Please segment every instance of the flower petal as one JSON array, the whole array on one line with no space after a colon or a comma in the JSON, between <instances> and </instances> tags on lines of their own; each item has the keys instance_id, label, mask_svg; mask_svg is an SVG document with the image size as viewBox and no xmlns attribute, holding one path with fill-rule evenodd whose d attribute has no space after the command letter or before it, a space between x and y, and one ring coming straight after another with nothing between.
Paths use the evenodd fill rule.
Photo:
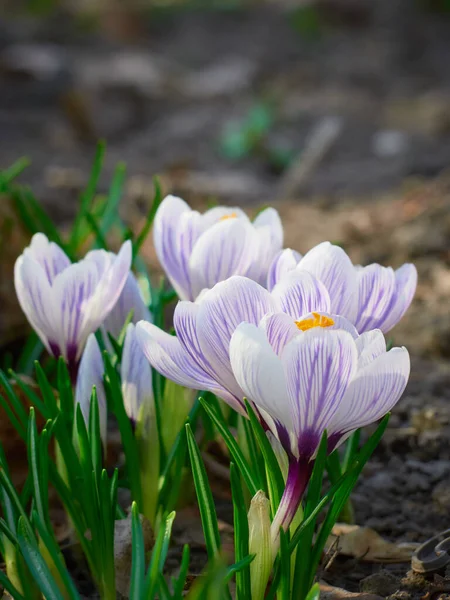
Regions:
<instances>
[{"instance_id":1,"label":"flower petal","mask_svg":"<svg viewBox=\"0 0 450 600\"><path fill-rule=\"evenodd\" d=\"M199 307L197 319L197 331L199 343L202 351L214 371L216 380L236 397L241 399L242 393L232 373L229 356L229 346L232 335L239 324L246 322L257 325L265 314L276 311L276 306L268 291L253 281L244 277L235 276L216 285L205 294Z\"/></svg>"},{"instance_id":2,"label":"flower petal","mask_svg":"<svg viewBox=\"0 0 450 600\"><path fill-rule=\"evenodd\" d=\"M259 324L259 328L264 331L267 338L270 344L277 355L281 354L286 344L293 339L294 336L300 335L300 331L291 317L285 313L276 313L274 314L266 315Z\"/></svg>"},{"instance_id":3,"label":"flower petal","mask_svg":"<svg viewBox=\"0 0 450 600\"><path fill-rule=\"evenodd\" d=\"M131 322L136 323L141 320L152 321L152 316L145 303L142 296L137 279L133 273L129 272L128 276L121 294L114 307L104 321L104 329L117 339L119 337L125 322L131 310L133 310L133 316Z\"/></svg>"},{"instance_id":4,"label":"flower petal","mask_svg":"<svg viewBox=\"0 0 450 600\"><path fill-rule=\"evenodd\" d=\"M335 446L341 441L347 433L374 422L389 412L399 399L405 389L410 373L410 361L408 351L404 348L393 348L392 350L379 356L357 372L329 426L330 439L333 434Z\"/></svg>"},{"instance_id":5,"label":"flower petal","mask_svg":"<svg viewBox=\"0 0 450 600\"><path fill-rule=\"evenodd\" d=\"M185 350L177 338L166 333L152 324L142 321L136 325L136 333L137 339L145 356L152 366L163 375L174 382L189 388L197 390L209 390L220 395L217 389L217 385L202 369Z\"/></svg>"},{"instance_id":6,"label":"flower petal","mask_svg":"<svg viewBox=\"0 0 450 600\"><path fill-rule=\"evenodd\" d=\"M262 285L266 285L268 270L274 257L282 248L284 235L283 228L278 212L273 208L267 208L259 213L252 223L255 230L258 246L258 257L253 262L247 274L247 276L253 279Z\"/></svg>"},{"instance_id":7,"label":"flower petal","mask_svg":"<svg viewBox=\"0 0 450 600\"><path fill-rule=\"evenodd\" d=\"M406 312L412 302L417 286L417 268L412 264L407 263L395 271L395 289L390 302L383 316L384 320L379 324L379 328L385 333L389 331L399 322Z\"/></svg>"},{"instance_id":8,"label":"flower petal","mask_svg":"<svg viewBox=\"0 0 450 600\"><path fill-rule=\"evenodd\" d=\"M288 314L294 319L299 319L302 315L313 311L318 312L330 312L330 298L327 289L321 281L307 271L292 271L285 276L273 289L271 293L273 298L278 302L280 309Z\"/></svg>"},{"instance_id":9,"label":"flower petal","mask_svg":"<svg viewBox=\"0 0 450 600\"><path fill-rule=\"evenodd\" d=\"M281 361L272 348L264 332L252 323L242 323L236 329L232 336L230 343L230 360L234 375L243 392L243 396L254 403L259 411L263 411L264 419L274 434L278 437L280 428L284 431L292 422L291 405L287 394L285 378Z\"/></svg>"},{"instance_id":10,"label":"flower petal","mask_svg":"<svg viewBox=\"0 0 450 600\"><path fill-rule=\"evenodd\" d=\"M222 220L227 219L241 219L247 223L251 223L245 212L240 207L220 206L216 206L209 209L201 216L201 230L205 232L208 228Z\"/></svg>"},{"instance_id":11,"label":"flower petal","mask_svg":"<svg viewBox=\"0 0 450 600\"><path fill-rule=\"evenodd\" d=\"M77 378L75 397L77 403L79 403L87 428L89 421L90 404L93 385L96 389L99 411L100 433L103 444L106 445L107 429L107 406L103 380L104 370L104 365L100 349L94 334L90 334L88 338L81 360Z\"/></svg>"},{"instance_id":12,"label":"flower petal","mask_svg":"<svg viewBox=\"0 0 450 600\"><path fill-rule=\"evenodd\" d=\"M280 251L278 253L272 261L270 265L267 280L267 287L270 292L274 287L286 274L295 269L302 257L302 255L296 251L288 248Z\"/></svg>"},{"instance_id":13,"label":"flower petal","mask_svg":"<svg viewBox=\"0 0 450 600\"><path fill-rule=\"evenodd\" d=\"M301 260L298 265L297 269L305 269L318 278L325 286L329 293L331 305L331 312L337 314L344 316L353 322L356 309L356 304L355 300L357 291L357 287L355 270L350 259L343 249L328 242L323 242L310 250Z\"/></svg>"},{"instance_id":14,"label":"flower petal","mask_svg":"<svg viewBox=\"0 0 450 600\"><path fill-rule=\"evenodd\" d=\"M194 246L189 262L192 290L194 298L205 288L211 288L217 283L235 275L245 275L253 261L257 256L258 247L255 233L251 225L240 219L233 218L222 221L212 226L200 236Z\"/></svg>"},{"instance_id":15,"label":"flower petal","mask_svg":"<svg viewBox=\"0 0 450 600\"><path fill-rule=\"evenodd\" d=\"M58 245L53 242L50 242L44 234L40 233L35 233L32 238L30 245L24 252L24 254L29 253L41 266L44 270L49 283L51 284L56 276L71 264L70 260L62 249Z\"/></svg>"},{"instance_id":16,"label":"flower petal","mask_svg":"<svg viewBox=\"0 0 450 600\"><path fill-rule=\"evenodd\" d=\"M156 253L160 262L172 285L181 299L191 299L190 280L186 266L193 246L188 241L195 237L193 226L197 218L189 216L193 212L183 199L169 195L164 199L156 212L153 229L153 236ZM180 237L182 219L183 219L184 241L180 242Z\"/></svg>"},{"instance_id":17,"label":"flower petal","mask_svg":"<svg viewBox=\"0 0 450 600\"><path fill-rule=\"evenodd\" d=\"M287 424L300 436L298 450L299 454L309 458L313 456L324 432L336 411L356 371L357 361L357 350L354 340L348 332L341 330L332 331L316 327L293 339L285 348L281 358L285 370L288 392L292 407L292 423Z\"/></svg>"},{"instance_id":18,"label":"flower petal","mask_svg":"<svg viewBox=\"0 0 450 600\"><path fill-rule=\"evenodd\" d=\"M197 318L199 310L199 304L186 301L182 301L177 304L174 314L174 326L177 336L181 343L184 349L203 372L205 380L209 384L203 389L208 389L223 399L237 411L245 414L242 398L236 397L221 385L217 378L215 370L202 350L198 337L198 327Z\"/></svg>"},{"instance_id":19,"label":"flower petal","mask_svg":"<svg viewBox=\"0 0 450 600\"><path fill-rule=\"evenodd\" d=\"M377 264L372 264L366 267L360 268L357 272L358 288L358 309L355 324L356 328L360 333L377 328L382 321L391 302L395 289L395 275L392 267L383 267Z\"/></svg>"},{"instance_id":20,"label":"flower petal","mask_svg":"<svg viewBox=\"0 0 450 600\"><path fill-rule=\"evenodd\" d=\"M359 353L358 364L358 369L363 368L379 356L386 352L386 344L384 336L379 329L376 329L371 331L365 332L356 339L356 345Z\"/></svg>"},{"instance_id":21,"label":"flower petal","mask_svg":"<svg viewBox=\"0 0 450 600\"><path fill-rule=\"evenodd\" d=\"M120 373L121 371L122 392L125 409L129 418L137 421L140 406L145 402L154 402L152 383L152 372L149 363L144 355L138 342L134 325L130 323L127 328L122 355Z\"/></svg>"},{"instance_id":22,"label":"flower petal","mask_svg":"<svg viewBox=\"0 0 450 600\"><path fill-rule=\"evenodd\" d=\"M57 344L57 336L54 329L54 319L56 318L58 307L54 306L52 290L45 271L41 265L34 259L30 253L25 253L16 260L14 271L14 280L16 292L20 305L28 320L37 333L49 352L53 352L50 343Z\"/></svg>"}]
</instances>

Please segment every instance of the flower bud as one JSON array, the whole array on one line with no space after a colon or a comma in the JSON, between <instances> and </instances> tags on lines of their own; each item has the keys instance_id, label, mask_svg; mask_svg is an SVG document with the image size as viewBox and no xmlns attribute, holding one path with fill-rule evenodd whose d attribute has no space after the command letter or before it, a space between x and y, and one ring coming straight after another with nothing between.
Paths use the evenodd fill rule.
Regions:
<instances>
[{"instance_id":1,"label":"flower bud","mask_svg":"<svg viewBox=\"0 0 450 600\"><path fill-rule=\"evenodd\" d=\"M263 491L258 491L252 499L248 514L249 534L249 554L256 554L250 566L250 571L252 600L263 600L272 566L271 528L270 513L270 503Z\"/></svg>"}]
</instances>

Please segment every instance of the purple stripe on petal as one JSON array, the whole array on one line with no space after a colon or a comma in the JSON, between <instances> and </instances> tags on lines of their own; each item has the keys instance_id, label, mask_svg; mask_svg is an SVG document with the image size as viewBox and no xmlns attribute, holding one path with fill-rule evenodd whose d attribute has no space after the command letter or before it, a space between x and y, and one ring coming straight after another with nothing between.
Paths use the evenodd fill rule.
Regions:
<instances>
[{"instance_id":1,"label":"purple stripe on petal","mask_svg":"<svg viewBox=\"0 0 450 600\"><path fill-rule=\"evenodd\" d=\"M181 299L193 299L190 290L190 278L186 265L192 249L186 239L187 233L181 246L180 243L180 235L181 219L187 219L184 215L193 213L190 208L181 198L173 196L167 196L162 202L156 213L154 222L153 235L156 253L161 264L171 283ZM189 225L185 226L189 231Z\"/></svg>"},{"instance_id":2,"label":"purple stripe on petal","mask_svg":"<svg viewBox=\"0 0 450 600\"><path fill-rule=\"evenodd\" d=\"M238 325L244 322L258 325L264 315L271 312L275 312L276 307L269 293L255 282L243 277L233 277L219 284L205 294L199 308L197 319L197 326L198 338L201 349L214 371L216 380L238 398L242 392L237 384L230 365L230 340Z\"/></svg>"},{"instance_id":3,"label":"purple stripe on petal","mask_svg":"<svg viewBox=\"0 0 450 600\"><path fill-rule=\"evenodd\" d=\"M300 335L300 332L292 318L285 313L275 313L277 314L266 315L259 324L259 328L265 332L268 340L276 354L281 355L282 351L287 343L292 340L295 336Z\"/></svg>"},{"instance_id":4,"label":"purple stripe on petal","mask_svg":"<svg viewBox=\"0 0 450 600\"><path fill-rule=\"evenodd\" d=\"M299 319L303 314L315 311L330 312L330 297L324 284L315 277L306 271L296 271L294 270L286 275L273 289L271 293L276 302L279 304L280 310L287 313L294 319Z\"/></svg>"},{"instance_id":5,"label":"purple stripe on petal","mask_svg":"<svg viewBox=\"0 0 450 600\"><path fill-rule=\"evenodd\" d=\"M395 289L395 275L393 269L389 267L383 267L377 264L373 264L358 270L358 309L355 324L357 330L361 333L373 329L378 328L391 302Z\"/></svg>"},{"instance_id":6,"label":"purple stripe on petal","mask_svg":"<svg viewBox=\"0 0 450 600\"><path fill-rule=\"evenodd\" d=\"M416 267L412 264L405 264L395 271L395 287L394 292L382 318L378 326L385 334L389 331L399 322L406 312L412 302L417 286L417 272Z\"/></svg>"},{"instance_id":7,"label":"purple stripe on petal","mask_svg":"<svg viewBox=\"0 0 450 600\"><path fill-rule=\"evenodd\" d=\"M153 402L152 373L150 366L137 340L134 324L129 324L126 333L122 355L120 374L121 372L122 393L125 409L129 418L137 422L140 407L145 402Z\"/></svg>"},{"instance_id":8,"label":"purple stripe on petal","mask_svg":"<svg viewBox=\"0 0 450 600\"><path fill-rule=\"evenodd\" d=\"M258 256L258 241L251 225L242 219L230 218L215 224L201 235L194 246L189 263L193 296L197 297L203 289L212 287L217 283L235 275L245 275L253 262Z\"/></svg>"},{"instance_id":9,"label":"purple stripe on petal","mask_svg":"<svg viewBox=\"0 0 450 600\"><path fill-rule=\"evenodd\" d=\"M355 372L357 363L357 352L355 344L350 334L342 330L332 331L318 327L306 331L301 335L293 339L285 348L281 358L285 373L293 420L292 427L298 438L304 432L315 431L319 440L337 410Z\"/></svg>"},{"instance_id":10,"label":"purple stripe on petal","mask_svg":"<svg viewBox=\"0 0 450 600\"><path fill-rule=\"evenodd\" d=\"M286 249L280 251L275 257L270 264L267 279L267 287L270 292L278 282L291 271L295 269L302 257L302 255L296 251L291 249Z\"/></svg>"},{"instance_id":11,"label":"purple stripe on petal","mask_svg":"<svg viewBox=\"0 0 450 600\"><path fill-rule=\"evenodd\" d=\"M53 242L49 242L48 238L43 233L36 233L32 238L29 248L23 253L29 253L41 266L43 268L49 283L52 284L55 277L71 264L70 260L61 248Z\"/></svg>"},{"instance_id":12,"label":"purple stripe on petal","mask_svg":"<svg viewBox=\"0 0 450 600\"><path fill-rule=\"evenodd\" d=\"M332 313L339 314L347 318L353 322L356 308L356 295L357 291L356 276L355 270L351 261L343 249L328 242L323 242L310 250L301 260L297 269L304 269L317 277L325 286L329 293Z\"/></svg>"},{"instance_id":13,"label":"purple stripe on petal","mask_svg":"<svg viewBox=\"0 0 450 600\"><path fill-rule=\"evenodd\" d=\"M387 353L382 354L357 372L329 426L330 433L337 434L342 438L349 432L374 422L390 411L397 402L405 389L410 374L410 361L408 351L404 348L394 348Z\"/></svg>"}]
</instances>

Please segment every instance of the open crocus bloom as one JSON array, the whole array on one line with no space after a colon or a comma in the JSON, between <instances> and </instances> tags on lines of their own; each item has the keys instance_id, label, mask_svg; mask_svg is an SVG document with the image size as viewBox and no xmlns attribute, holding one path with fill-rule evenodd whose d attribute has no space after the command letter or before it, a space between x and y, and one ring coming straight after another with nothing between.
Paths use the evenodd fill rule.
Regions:
<instances>
[{"instance_id":1,"label":"open crocus bloom","mask_svg":"<svg viewBox=\"0 0 450 600\"><path fill-rule=\"evenodd\" d=\"M183 300L195 300L203 289L209 288L233 275L245 275L265 285L269 264L283 245L283 228L277 211L271 208L262 211L252 223L241 209L228 207L215 207L202 214L191 209L181 198L169 196L163 200L156 214L154 224L154 243L159 260L178 296Z\"/></svg>"},{"instance_id":2,"label":"open crocus bloom","mask_svg":"<svg viewBox=\"0 0 450 600\"><path fill-rule=\"evenodd\" d=\"M75 373L88 336L98 328L117 302L127 279L131 264L131 242L125 242L116 257L103 250L90 251L83 260L73 264L59 246L49 241L45 235L39 233L34 235L30 245L17 260L15 266L15 288L22 309L49 352L56 357L62 355L67 362L71 371Z\"/></svg>"},{"instance_id":3,"label":"open crocus bloom","mask_svg":"<svg viewBox=\"0 0 450 600\"><path fill-rule=\"evenodd\" d=\"M288 274L295 272L306 271L312 274L324 284L329 293L331 312L344 316L353 323L360 333L377 328L386 333L398 323L412 302L417 283L417 271L413 264L405 264L395 271L390 267L384 267L378 264L372 264L365 267L354 266L343 249L328 242L324 242L312 248L304 257L290 249L282 250L273 261L269 269L267 283L269 291Z\"/></svg>"},{"instance_id":4,"label":"open crocus bloom","mask_svg":"<svg viewBox=\"0 0 450 600\"><path fill-rule=\"evenodd\" d=\"M177 336L172 336L152 324L141 321L136 327L137 338L145 355L153 367L166 377L183 386L194 389L211 391L223 399L237 411L246 414L242 399L244 395L232 372L229 356L229 344L235 329L243 322L258 324L267 313L286 311L294 319L312 310L329 310L329 296L324 286L308 273L301 273L290 279L283 280L271 293L254 281L246 277L234 276L205 292L197 302L182 301L177 304L174 315L174 325Z\"/></svg>"},{"instance_id":5,"label":"open crocus bloom","mask_svg":"<svg viewBox=\"0 0 450 600\"><path fill-rule=\"evenodd\" d=\"M313 312L296 321L280 313L265 316L258 325L251 323L241 323L236 329L230 341L230 360L234 376L245 396L255 405L266 425L278 439L289 457L289 467L285 491L273 523L272 538L277 540L280 526L287 529L297 509L309 479L313 461L323 434L326 429L330 453L353 431L377 420L390 411L404 391L410 372L409 354L405 348L394 348L387 352L384 337L380 330L369 331L359 335L353 325L345 318L331 314Z\"/></svg>"}]
</instances>

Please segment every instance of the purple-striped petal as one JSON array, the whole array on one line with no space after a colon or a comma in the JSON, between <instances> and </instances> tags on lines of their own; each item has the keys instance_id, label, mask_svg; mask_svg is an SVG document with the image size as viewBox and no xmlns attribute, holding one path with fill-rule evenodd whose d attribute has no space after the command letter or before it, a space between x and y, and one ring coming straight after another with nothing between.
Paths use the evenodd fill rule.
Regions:
<instances>
[{"instance_id":1,"label":"purple-striped petal","mask_svg":"<svg viewBox=\"0 0 450 600\"><path fill-rule=\"evenodd\" d=\"M299 319L302 315L313 311L318 312L330 312L330 296L324 284L318 279L307 271L292 271L285 276L273 289L271 295L279 305L280 309L288 314L294 319Z\"/></svg>"},{"instance_id":2,"label":"purple-striped petal","mask_svg":"<svg viewBox=\"0 0 450 600\"><path fill-rule=\"evenodd\" d=\"M16 260L14 271L14 280L16 292L20 305L29 322L39 336L49 352L52 352L51 343L57 344L56 334L54 330L54 320L57 307L54 308L53 295L46 273L40 264L29 253L25 253Z\"/></svg>"},{"instance_id":3,"label":"purple-striped petal","mask_svg":"<svg viewBox=\"0 0 450 600\"><path fill-rule=\"evenodd\" d=\"M339 406L356 371L357 363L357 352L355 344L350 334L342 330L331 331L320 327L316 327L293 339L285 348L281 358L284 367L288 392L292 408L292 427L298 438L298 455L309 459L314 455L323 433Z\"/></svg>"},{"instance_id":4,"label":"purple-striped petal","mask_svg":"<svg viewBox=\"0 0 450 600\"><path fill-rule=\"evenodd\" d=\"M382 319L378 326L385 334L389 331L399 322L406 312L412 302L417 286L417 268L412 264L407 263L395 271L395 288L390 302L386 309Z\"/></svg>"},{"instance_id":5,"label":"purple-striped petal","mask_svg":"<svg viewBox=\"0 0 450 600\"><path fill-rule=\"evenodd\" d=\"M258 258L252 264L246 275L262 285L266 285L267 279L267 274L274 257L282 249L284 233L281 220L277 211L273 208L267 208L258 214L253 223L256 235L258 247Z\"/></svg>"},{"instance_id":6,"label":"purple-striped petal","mask_svg":"<svg viewBox=\"0 0 450 600\"><path fill-rule=\"evenodd\" d=\"M384 336L380 330L376 329L362 334L355 340L359 355L358 360L358 370L366 366L375 359L386 352L386 344Z\"/></svg>"},{"instance_id":7,"label":"purple-striped petal","mask_svg":"<svg viewBox=\"0 0 450 600\"><path fill-rule=\"evenodd\" d=\"M230 343L230 361L234 375L246 398L254 403L273 434L285 442L286 432L286 426L292 422L292 407L287 393L285 377L281 361L270 345L264 332L252 323L242 323L236 329L232 336ZM285 448L288 452L290 448Z\"/></svg>"},{"instance_id":8,"label":"purple-striped petal","mask_svg":"<svg viewBox=\"0 0 450 600\"><path fill-rule=\"evenodd\" d=\"M267 338L270 344L277 355L281 355L282 352L286 344L290 342L295 336L300 335L300 331L291 317L285 313L276 313L274 314L266 315L259 324L259 328L264 331Z\"/></svg>"},{"instance_id":9,"label":"purple-striped petal","mask_svg":"<svg viewBox=\"0 0 450 600\"><path fill-rule=\"evenodd\" d=\"M56 276L70 265L70 260L62 249L58 245L53 242L50 242L44 234L40 233L36 233L32 237L30 245L23 253L31 255L34 260L40 264L44 271L50 284L51 284Z\"/></svg>"},{"instance_id":10,"label":"purple-striped petal","mask_svg":"<svg viewBox=\"0 0 450 600\"><path fill-rule=\"evenodd\" d=\"M178 384L192 389L201 390L207 390L211 389L211 379L193 359L183 347L179 339L166 333L152 324L141 321L136 325L136 336L142 350L147 359L154 368L164 376Z\"/></svg>"},{"instance_id":11,"label":"purple-striped petal","mask_svg":"<svg viewBox=\"0 0 450 600\"><path fill-rule=\"evenodd\" d=\"M200 217L201 227L202 231L206 231L210 227L223 220L232 219L237 219L242 220L247 223L251 222L244 211L238 207L216 206L209 209Z\"/></svg>"},{"instance_id":12,"label":"purple-striped petal","mask_svg":"<svg viewBox=\"0 0 450 600\"><path fill-rule=\"evenodd\" d=\"M201 235L194 246L189 262L192 290L194 298L205 288L211 288L217 283L235 275L245 275L253 262L257 257L258 248L256 235L251 225L247 223L242 219L231 218L216 223Z\"/></svg>"},{"instance_id":13,"label":"purple-striped petal","mask_svg":"<svg viewBox=\"0 0 450 600\"><path fill-rule=\"evenodd\" d=\"M174 196L167 196L162 202L156 213L153 228L153 236L156 253L160 262L172 285L181 299L193 299L190 287L190 279L187 266L192 248L198 234L197 227L200 215L192 210L182 199Z\"/></svg>"},{"instance_id":14,"label":"purple-striped petal","mask_svg":"<svg viewBox=\"0 0 450 600\"><path fill-rule=\"evenodd\" d=\"M377 264L372 264L368 266L361 268L357 271L358 291L358 308L355 323L356 328L360 333L378 328L383 319L390 304L394 293L396 284L394 270L390 267L383 267Z\"/></svg>"},{"instance_id":15,"label":"purple-striped petal","mask_svg":"<svg viewBox=\"0 0 450 600\"><path fill-rule=\"evenodd\" d=\"M204 374L205 382L208 382L204 389L208 389L223 399L238 412L244 412L242 398L235 396L222 386L220 385L217 374L206 356L202 351L198 337L198 327L197 318L200 304L184 301L177 303L174 314L174 327L178 337L184 349L201 370Z\"/></svg>"},{"instance_id":16,"label":"purple-striped petal","mask_svg":"<svg viewBox=\"0 0 450 600\"><path fill-rule=\"evenodd\" d=\"M197 324L198 338L202 352L207 358L216 375L217 381L237 398L242 397L242 393L232 373L229 356L229 346L231 338L236 328L243 322L258 324L264 315L276 311L276 306L268 291L253 281L244 277L236 276L218 284L204 295L198 311Z\"/></svg>"},{"instance_id":17,"label":"purple-striped petal","mask_svg":"<svg viewBox=\"0 0 450 600\"><path fill-rule=\"evenodd\" d=\"M145 402L154 402L152 383L152 372L148 362L142 351L137 339L135 328L134 324L129 324L126 333L122 355L120 374L121 372L122 393L125 409L129 418L136 422L138 418L140 406Z\"/></svg>"},{"instance_id":18,"label":"purple-striped petal","mask_svg":"<svg viewBox=\"0 0 450 600\"><path fill-rule=\"evenodd\" d=\"M100 349L94 334L91 334L88 339L81 360L77 378L75 397L77 403L79 403L87 427L89 423L90 404L93 385L96 389L99 412L100 434L104 446L106 445L107 429L107 406L103 380L104 370L104 365Z\"/></svg>"},{"instance_id":19,"label":"purple-striped petal","mask_svg":"<svg viewBox=\"0 0 450 600\"><path fill-rule=\"evenodd\" d=\"M270 292L278 282L288 273L296 268L303 255L298 252L289 248L279 251L270 264L267 279L267 287Z\"/></svg>"},{"instance_id":20,"label":"purple-striped petal","mask_svg":"<svg viewBox=\"0 0 450 600\"><path fill-rule=\"evenodd\" d=\"M408 351L404 348L394 348L388 352L380 355L364 367L358 370L329 426L329 438L335 446L341 442L349 432L374 422L389 412L399 399L405 388L410 374L410 361Z\"/></svg>"},{"instance_id":21,"label":"purple-striped petal","mask_svg":"<svg viewBox=\"0 0 450 600\"><path fill-rule=\"evenodd\" d=\"M310 250L301 260L298 265L297 269L304 269L311 273L324 284L329 293L331 305L331 312L337 314L344 316L353 322L356 309L356 304L355 300L357 291L356 274L351 261L343 249L328 242L323 242Z\"/></svg>"},{"instance_id":22,"label":"purple-striped petal","mask_svg":"<svg viewBox=\"0 0 450 600\"><path fill-rule=\"evenodd\" d=\"M141 320L152 321L152 316L143 299L138 282L134 274L130 272L127 277L126 282L117 302L107 317L104 322L104 329L117 339L121 332L125 322L131 310L133 310L133 314L131 322L135 324Z\"/></svg>"}]
</instances>

